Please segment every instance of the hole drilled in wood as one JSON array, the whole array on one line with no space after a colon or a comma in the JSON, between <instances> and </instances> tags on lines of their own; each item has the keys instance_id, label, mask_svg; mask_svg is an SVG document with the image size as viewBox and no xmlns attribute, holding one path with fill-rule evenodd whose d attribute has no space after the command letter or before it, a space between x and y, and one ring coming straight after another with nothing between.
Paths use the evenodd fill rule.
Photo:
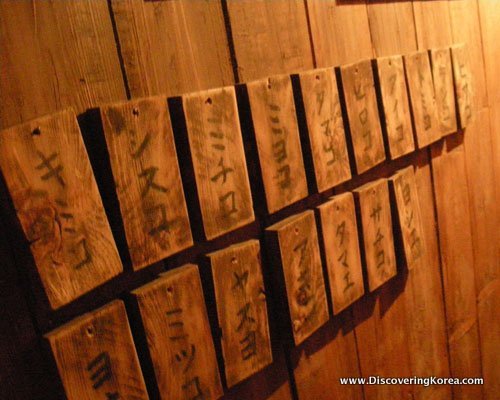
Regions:
<instances>
[{"instance_id":1,"label":"hole drilled in wood","mask_svg":"<svg viewBox=\"0 0 500 400\"><path fill-rule=\"evenodd\" d=\"M237 258L236 257L232 257L231 261L233 264L237 264L238 262Z\"/></svg>"},{"instance_id":2,"label":"hole drilled in wood","mask_svg":"<svg viewBox=\"0 0 500 400\"><path fill-rule=\"evenodd\" d=\"M133 108L132 112L134 116L138 116L139 114L139 110L136 106L135 108Z\"/></svg>"},{"instance_id":3,"label":"hole drilled in wood","mask_svg":"<svg viewBox=\"0 0 500 400\"><path fill-rule=\"evenodd\" d=\"M41 130L40 127L36 127L32 132L32 135L34 136L38 136L41 134Z\"/></svg>"},{"instance_id":4,"label":"hole drilled in wood","mask_svg":"<svg viewBox=\"0 0 500 400\"><path fill-rule=\"evenodd\" d=\"M205 102L207 104L211 105L212 103L212 99L209 97L208 97Z\"/></svg>"}]
</instances>

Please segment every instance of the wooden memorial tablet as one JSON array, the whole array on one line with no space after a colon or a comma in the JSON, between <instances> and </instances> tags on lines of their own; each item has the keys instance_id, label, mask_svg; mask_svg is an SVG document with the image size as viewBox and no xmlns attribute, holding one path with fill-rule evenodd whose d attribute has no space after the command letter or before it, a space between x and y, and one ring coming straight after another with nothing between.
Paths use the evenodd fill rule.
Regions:
<instances>
[{"instance_id":1,"label":"wooden memorial tablet","mask_svg":"<svg viewBox=\"0 0 500 400\"><path fill-rule=\"evenodd\" d=\"M381 57L376 60L382 100L385 124L388 139L389 149L391 159L395 159L411 152L415 149L407 88L402 56L392 56L390 57Z\"/></svg>"},{"instance_id":2,"label":"wooden memorial tablet","mask_svg":"<svg viewBox=\"0 0 500 400\"><path fill-rule=\"evenodd\" d=\"M474 93L472 83L471 61L469 57L470 53L467 45L463 44L451 46L451 51L455 89L458 106L460 126L463 130L469 124L474 112Z\"/></svg>"},{"instance_id":3,"label":"wooden memorial tablet","mask_svg":"<svg viewBox=\"0 0 500 400\"><path fill-rule=\"evenodd\" d=\"M64 111L37 119L0 132L0 166L22 227L30 246L39 275L52 308L59 308L114 277L122 271L121 263L74 112L69 109Z\"/></svg>"},{"instance_id":4,"label":"wooden memorial tablet","mask_svg":"<svg viewBox=\"0 0 500 400\"><path fill-rule=\"evenodd\" d=\"M84 315L46 335L54 356L56 363L68 400L101 400L126 399L147 400L148 396L131 333L123 301L116 300L101 308Z\"/></svg>"},{"instance_id":5,"label":"wooden memorial tablet","mask_svg":"<svg viewBox=\"0 0 500 400\"><path fill-rule=\"evenodd\" d=\"M247 87L261 170L268 212L273 213L307 196L308 191L295 107L291 80L288 75L282 75L248 83Z\"/></svg>"},{"instance_id":6,"label":"wooden memorial tablet","mask_svg":"<svg viewBox=\"0 0 500 400\"><path fill-rule=\"evenodd\" d=\"M383 139L379 117L373 72L370 60L365 60L357 63L346 65L340 67L343 88L350 130L354 152L356 168L358 174L366 171L385 160L385 153Z\"/></svg>"},{"instance_id":7,"label":"wooden memorial tablet","mask_svg":"<svg viewBox=\"0 0 500 400\"><path fill-rule=\"evenodd\" d=\"M222 347L227 385L231 387L273 362L269 330L266 297L261 268L260 245L258 240L251 240L208 254L212 270L219 323L222 335Z\"/></svg>"},{"instance_id":8,"label":"wooden memorial tablet","mask_svg":"<svg viewBox=\"0 0 500 400\"><path fill-rule=\"evenodd\" d=\"M208 320L201 282L197 266L190 264L167 272L154 281L131 292L138 304L146 336L161 399L170 400L201 399L218 399L223 395L212 337Z\"/></svg>"},{"instance_id":9,"label":"wooden memorial tablet","mask_svg":"<svg viewBox=\"0 0 500 400\"><path fill-rule=\"evenodd\" d=\"M325 288L314 213L311 209L302 213L294 215L273 225L266 229L268 237L268 243L276 261L281 265L283 272L291 324L295 346L301 343L329 319Z\"/></svg>"},{"instance_id":10,"label":"wooden memorial tablet","mask_svg":"<svg viewBox=\"0 0 500 400\"><path fill-rule=\"evenodd\" d=\"M254 215L252 199L241 132L234 87L225 87L184 95L182 99L197 189L206 239L212 239L254 221Z\"/></svg>"},{"instance_id":11,"label":"wooden memorial tablet","mask_svg":"<svg viewBox=\"0 0 500 400\"><path fill-rule=\"evenodd\" d=\"M392 225L391 212L389 197L388 183L386 179L380 179L357 188L354 192L362 227L365 265L367 269L368 277L369 290L373 291L397 274L395 253L394 249Z\"/></svg>"},{"instance_id":12,"label":"wooden memorial tablet","mask_svg":"<svg viewBox=\"0 0 500 400\"><path fill-rule=\"evenodd\" d=\"M101 107L101 115L115 183L130 254L134 269L145 267L191 246L193 242L171 125L166 98L162 96L124 102Z\"/></svg>"},{"instance_id":13,"label":"wooden memorial tablet","mask_svg":"<svg viewBox=\"0 0 500 400\"><path fill-rule=\"evenodd\" d=\"M358 234L354 201L352 193L348 192L334 197L317 208L319 213L323 243L330 286L330 290L333 303L334 314L337 314L346 308L364 294L364 288Z\"/></svg>"},{"instance_id":14,"label":"wooden memorial tablet","mask_svg":"<svg viewBox=\"0 0 500 400\"><path fill-rule=\"evenodd\" d=\"M351 175L341 108L338 91L337 82L333 68L326 68L302 72L298 74L307 127L307 133L312 153L312 158L317 189L322 192L350 179Z\"/></svg>"}]
</instances>

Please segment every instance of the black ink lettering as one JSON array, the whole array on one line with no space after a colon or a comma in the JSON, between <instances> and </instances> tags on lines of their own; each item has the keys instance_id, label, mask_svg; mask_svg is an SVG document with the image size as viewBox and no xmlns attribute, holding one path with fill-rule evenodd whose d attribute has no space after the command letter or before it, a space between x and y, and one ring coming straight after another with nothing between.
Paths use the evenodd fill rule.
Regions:
<instances>
[{"instance_id":1,"label":"black ink lettering","mask_svg":"<svg viewBox=\"0 0 500 400\"><path fill-rule=\"evenodd\" d=\"M189 350L182 349L179 353L175 354L175 358L178 363L184 362L185 360L186 364L184 368L183 367L183 372L186 373L190 368L195 358L196 348L192 343Z\"/></svg>"},{"instance_id":2,"label":"black ink lettering","mask_svg":"<svg viewBox=\"0 0 500 400\"><path fill-rule=\"evenodd\" d=\"M318 115L320 115L322 110L323 102L324 104L324 99L325 91L323 90L321 91L316 93L316 100L319 108L318 109Z\"/></svg>"},{"instance_id":3,"label":"black ink lettering","mask_svg":"<svg viewBox=\"0 0 500 400\"><path fill-rule=\"evenodd\" d=\"M195 394L187 394L189 400L205 400L205 396L200 386L200 384L199 377L195 377L184 384L183 383L182 388L184 391L188 391L191 387L194 387Z\"/></svg>"},{"instance_id":4,"label":"black ink lettering","mask_svg":"<svg viewBox=\"0 0 500 400\"><path fill-rule=\"evenodd\" d=\"M100 388L104 383L112 378L112 374L111 363L109 355L107 352L102 352L90 362L87 366L87 371L91 374L90 378L93 383L93 388L96 389Z\"/></svg>"},{"instance_id":5,"label":"black ink lettering","mask_svg":"<svg viewBox=\"0 0 500 400\"><path fill-rule=\"evenodd\" d=\"M344 250L340 256L338 257L337 261L341 262L342 266L346 268L349 268L349 266L347 262L347 249L344 249Z\"/></svg>"},{"instance_id":6,"label":"black ink lettering","mask_svg":"<svg viewBox=\"0 0 500 400\"><path fill-rule=\"evenodd\" d=\"M229 192L219 197L220 206L223 211L223 215L225 216L229 216L233 214L238 212L238 209L236 207L236 195L234 191L229 191ZM228 201L228 199L230 204L228 209L226 205Z\"/></svg>"},{"instance_id":7,"label":"black ink lettering","mask_svg":"<svg viewBox=\"0 0 500 400\"><path fill-rule=\"evenodd\" d=\"M245 289L246 284L248 280L249 272L250 271L246 270L240 276L236 270L233 274L236 280L232 288L234 289L239 287L240 288L243 290Z\"/></svg>"},{"instance_id":8,"label":"black ink lettering","mask_svg":"<svg viewBox=\"0 0 500 400\"><path fill-rule=\"evenodd\" d=\"M142 191L141 196L143 198L147 195L150 189L153 189L163 193L165 193L168 191L167 188L155 183L154 180L155 176L158 171L158 167L150 167L143 171L139 174L139 178L145 178L146 180L146 184Z\"/></svg>"},{"instance_id":9,"label":"black ink lettering","mask_svg":"<svg viewBox=\"0 0 500 400\"><path fill-rule=\"evenodd\" d=\"M238 312L237 314L240 318L240 322L236 330L238 332L240 332L243 327L245 323L251 324L256 322L254 318L248 314L250 310L251 305L250 303L246 303Z\"/></svg>"},{"instance_id":10,"label":"black ink lettering","mask_svg":"<svg viewBox=\"0 0 500 400\"><path fill-rule=\"evenodd\" d=\"M377 229L376 238L374 242L374 246L378 246L381 242L383 240L384 236L381 232L380 228Z\"/></svg>"},{"instance_id":11,"label":"black ink lettering","mask_svg":"<svg viewBox=\"0 0 500 400\"><path fill-rule=\"evenodd\" d=\"M92 256L90 252L85 238L82 238L76 245L73 249L74 254L75 253L76 255L78 251L78 247L82 247L80 248L83 249L83 255L82 259L78 263L74 265L74 269L79 269L88 264L92 262Z\"/></svg>"},{"instance_id":12,"label":"black ink lettering","mask_svg":"<svg viewBox=\"0 0 500 400\"><path fill-rule=\"evenodd\" d=\"M187 338L188 336L183 329L183 323L180 317L184 311L180 308L176 308L178 309L173 309L166 312L168 318L173 320L173 322L168 322L168 326L177 332L168 338L172 341L178 341ZM180 319L174 319L172 318L178 318Z\"/></svg>"},{"instance_id":13,"label":"black ink lettering","mask_svg":"<svg viewBox=\"0 0 500 400\"><path fill-rule=\"evenodd\" d=\"M252 330L248 331L244 338L240 340L240 344L242 345L241 351L242 359L246 361L247 360L257 354L256 337L256 332Z\"/></svg>"},{"instance_id":14,"label":"black ink lettering","mask_svg":"<svg viewBox=\"0 0 500 400\"><path fill-rule=\"evenodd\" d=\"M278 174L275 178L280 179L280 176L284 176L283 177L278 183L281 189L289 188L291 185L291 172L290 167L288 164L281 167L277 170Z\"/></svg>"},{"instance_id":15,"label":"black ink lettering","mask_svg":"<svg viewBox=\"0 0 500 400\"><path fill-rule=\"evenodd\" d=\"M347 222L343 221L341 223L337 225L336 233L336 237L340 235L340 245L342 246L344 241L345 233L345 229L346 223Z\"/></svg>"},{"instance_id":16,"label":"black ink lettering","mask_svg":"<svg viewBox=\"0 0 500 400\"><path fill-rule=\"evenodd\" d=\"M146 212L148 222L154 222L156 218L155 218L159 211L161 218L157 226L155 226L151 229L150 229L148 233L150 236L154 236L162 232L168 232L170 228L170 224L167 220L166 206L161 204L145 209L145 214Z\"/></svg>"},{"instance_id":17,"label":"black ink lettering","mask_svg":"<svg viewBox=\"0 0 500 400\"><path fill-rule=\"evenodd\" d=\"M360 82L357 87L356 84L354 89L356 100L358 100L358 101L362 99L366 96L363 85Z\"/></svg>"},{"instance_id":18,"label":"black ink lettering","mask_svg":"<svg viewBox=\"0 0 500 400\"><path fill-rule=\"evenodd\" d=\"M148 132L145 137L144 139L139 146L137 150L137 151L132 154L133 159L136 159L140 157L147 147L151 139L151 135L150 132Z\"/></svg>"},{"instance_id":19,"label":"black ink lettering","mask_svg":"<svg viewBox=\"0 0 500 400\"><path fill-rule=\"evenodd\" d=\"M222 184L226 183L227 179L227 175L234 172L234 169L230 167L225 167L223 157L221 157L217 166L220 167L220 171L215 175L210 178L212 182L217 182L221 177L222 179Z\"/></svg>"},{"instance_id":20,"label":"black ink lettering","mask_svg":"<svg viewBox=\"0 0 500 400\"><path fill-rule=\"evenodd\" d=\"M273 155L276 162L280 163L287 159L288 154L287 156L286 141L283 139L273 143L273 147L274 151Z\"/></svg>"},{"instance_id":21,"label":"black ink lettering","mask_svg":"<svg viewBox=\"0 0 500 400\"><path fill-rule=\"evenodd\" d=\"M381 221L380 220L380 214L382 210L381 206L382 205L378 204L373 209L371 215L370 213L370 217L374 219L377 222Z\"/></svg>"},{"instance_id":22,"label":"black ink lettering","mask_svg":"<svg viewBox=\"0 0 500 400\"><path fill-rule=\"evenodd\" d=\"M47 159L41 151L37 151L37 156L41 159L41 163L35 167L38 170L47 169L47 173L41 176L41 179L45 181L53 177L55 178L62 187L65 187L65 182L60 173L63 171L63 166L59 164L54 167L52 163L58 156L57 152L52 153Z\"/></svg>"}]
</instances>

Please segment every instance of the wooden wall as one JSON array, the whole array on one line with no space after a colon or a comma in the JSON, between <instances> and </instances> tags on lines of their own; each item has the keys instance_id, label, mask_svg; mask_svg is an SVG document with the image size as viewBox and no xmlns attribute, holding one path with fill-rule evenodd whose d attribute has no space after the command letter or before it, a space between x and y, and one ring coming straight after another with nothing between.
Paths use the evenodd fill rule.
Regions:
<instances>
[{"instance_id":1,"label":"wooden wall","mask_svg":"<svg viewBox=\"0 0 500 400\"><path fill-rule=\"evenodd\" d=\"M467 41L471 52L477 117L467 129L397 161L387 162L326 194L340 193L377 178L389 176L401 167L414 164L428 250L427 255L411 273L401 273L378 291L367 295L330 321L299 347L292 347L274 334L275 363L226 393L228 399L486 399L497 399L500 392L498 310L500 306L500 221L499 217L500 159L500 80L497 71L500 64L500 3L496 0L417 0L413 1L311 0L220 0L197 1L91 0L66 0L0 1L0 129L71 106L79 113L108 102L159 94L174 95L258 79L280 73L293 73L317 67L330 67L376 57L401 54ZM0 242L0 399L58 399L62 391L43 345L42 334L151 280L157 273L189 261L197 261L202 254L243 239L259 237L259 228L277 221L261 215L258 223L230 238L197 245L194 249L136 273L127 270L119 279L61 311L53 313L39 304L39 297L29 282L31 260L25 254L27 249L10 235L12 208L3 189ZM338 377L370 375L393 376L484 376L485 386L339 386ZM316 206L328 197L316 194L278 217ZM86 141L92 161L98 160L99 148L88 131ZM112 198L106 197L105 180L96 169L107 211L113 213Z\"/></svg>"}]
</instances>

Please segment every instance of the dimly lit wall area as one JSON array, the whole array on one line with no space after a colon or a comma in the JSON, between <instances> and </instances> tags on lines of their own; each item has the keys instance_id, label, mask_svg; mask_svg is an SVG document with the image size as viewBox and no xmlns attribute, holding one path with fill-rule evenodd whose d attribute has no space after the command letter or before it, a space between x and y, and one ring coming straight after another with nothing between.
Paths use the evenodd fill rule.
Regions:
<instances>
[{"instance_id":1,"label":"dimly lit wall area","mask_svg":"<svg viewBox=\"0 0 500 400\"><path fill-rule=\"evenodd\" d=\"M499 266L500 244L500 0L0 0L0 399L204 400L354 400L495 400L500 398Z\"/></svg>"}]
</instances>

